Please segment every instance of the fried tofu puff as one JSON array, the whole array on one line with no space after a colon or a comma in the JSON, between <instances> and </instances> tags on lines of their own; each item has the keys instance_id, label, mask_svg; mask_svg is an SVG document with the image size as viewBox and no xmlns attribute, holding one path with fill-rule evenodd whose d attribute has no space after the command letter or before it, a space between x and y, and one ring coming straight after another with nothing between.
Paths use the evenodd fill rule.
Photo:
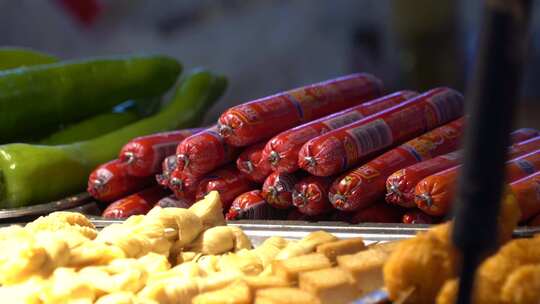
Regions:
<instances>
[{"instance_id":1,"label":"fried tofu puff","mask_svg":"<svg viewBox=\"0 0 540 304\"><path fill-rule=\"evenodd\" d=\"M456 253L448 244L441 241L436 235L429 233L421 234L414 238L407 240L401 242L387 261L383 269L384 282L392 301L406 297L405 303L413 303L417 304L428 303L433 303L436 296L445 281L455 276L455 269Z\"/></svg>"},{"instance_id":2,"label":"fried tofu puff","mask_svg":"<svg viewBox=\"0 0 540 304\"><path fill-rule=\"evenodd\" d=\"M540 303L540 264L530 265L521 266L510 274L502 288L501 293L501 297L504 302L510 304L535 304Z\"/></svg>"},{"instance_id":3,"label":"fried tofu puff","mask_svg":"<svg viewBox=\"0 0 540 304\"><path fill-rule=\"evenodd\" d=\"M477 272L474 299L474 304L500 304L515 303L506 301L502 297L501 290L506 290L507 297L510 297L511 289L516 286L509 281L515 271L525 265L529 265L540 264L540 237L530 239L518 239L511 241L501 248L498 253L485 260L480 266ZM457 283L451 283L456 285L455 287L445 286L441 291L437 300L437 304L454 303L453 300L456 299ZM519 281L529 274L526 271L525 274L518 274L513 280ZM535 284L533 281L529 283Z\"/></svg>"},{"instance_id":4,"label":"fried tofu puff","mask_svg":"<svg viewBox=\"0 0 540 304\"><path fill-rule=\"evenodd\" d=\"M457 254L451 242L451 236L453 221L436 226L426 233L419 235L413 239L404 241L399 244L383 269L385 285L389 292L391 299L395 300L409 293L405 303L433 303L439 291L447 280L454 278L456 274L456 264ZM519 206L513 196L507 195L501 204L501 210L498 222L498 235L499 243L503 244L509 241L520 217ZM478 285L479 291L496 290L500 289L502 285L500 271L506 269L505 263L498 265L496 260L493 264L487 263L484 270L486 276L492 277ZM498 298L498 293L490 292L486 295L489 299ZM497 302L480 302L484 303L499 303ZM479 286L487 283L485 287ZM492 286L498 286L494 290Z\"/></svg>"}]
</instances>

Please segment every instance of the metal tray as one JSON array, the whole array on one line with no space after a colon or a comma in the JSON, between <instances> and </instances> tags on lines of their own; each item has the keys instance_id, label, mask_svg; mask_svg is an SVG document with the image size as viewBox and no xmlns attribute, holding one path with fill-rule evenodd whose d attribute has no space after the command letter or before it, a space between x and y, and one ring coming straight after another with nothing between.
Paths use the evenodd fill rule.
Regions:
<instances>
[{"instance_id":1,"label":"metal tray","mask_svg":"<svg viewBox=\"0 0 540 304\"><path fill-rule=\"evenodd\" d=\"M19 222L29 221L27 219L33 218L56 211L65 210L78 207L91 202L92 200L89 194L85 192L69 197L57 201L41 204L26 207L5 209L0 209L0 222L7 222L15 219Z\"/></svg>"},{"instance_id":2,"label":"metal tray","mask_svg":"<svg viewBox=\"0 0 540 304\"><path fill-rule=\"evenodd\" d=\"M343 239L355 237L362 237L367 244L400 240L413 237L419 232L428 230L430 225L391 224L377 223L365 223L353 225L341 222L316 222L294 221L252 220L228 221L228 225L241 227L256 246L269 237L274 236L279 236L288 239L296 240L302 238L311 232L319 230L323 230L333 234L339 238ZM540 227L520 227L514 231L514 237L518 238L529 237L540 232ZM98 217L90 217L92 221L98 229L114 223L121 223L123 220L111 220Z\"/></svg>"}]
</instances>

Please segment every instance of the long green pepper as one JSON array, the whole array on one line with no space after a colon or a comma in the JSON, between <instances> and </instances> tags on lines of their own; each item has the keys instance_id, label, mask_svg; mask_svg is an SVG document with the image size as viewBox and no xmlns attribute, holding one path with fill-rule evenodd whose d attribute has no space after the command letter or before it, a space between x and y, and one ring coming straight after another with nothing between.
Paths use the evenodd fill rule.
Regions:
<instances>
[{"instance_id":1,"label":"long green pepper","mask_svg":"<svg viewBox=\"0 0 540 304\"><path fill-rule=\"evenodd\" d=\"M6 142L28 137L35 138L54 130L60 125L76 122L106 111L125 100L152 97L161 95L173 85L181 71L181 65L173 58L155 55L128 56L63 62L25 67L0 71L0 142Z\"/></svg>"},{"instance_id":2,"label":"long green pepper","mask_svg":"<svg viewBox=\"0 0 540 304\"><path fill-rule=\"evenodd\" d=\"M146 135L158 132L195 126L202 118L205 112L224 92L226 85L226 78L201 70L193 73L187 77L178 89L172 102L157 114L116 131L89 141L59 146L46 146L23 144L11 144L0 146L0 208L10 208L26 206L55 200L81 191L85 188L89 173L98 165L116 157L122 146L134 137Z\"/></svg>"}]
</instances>

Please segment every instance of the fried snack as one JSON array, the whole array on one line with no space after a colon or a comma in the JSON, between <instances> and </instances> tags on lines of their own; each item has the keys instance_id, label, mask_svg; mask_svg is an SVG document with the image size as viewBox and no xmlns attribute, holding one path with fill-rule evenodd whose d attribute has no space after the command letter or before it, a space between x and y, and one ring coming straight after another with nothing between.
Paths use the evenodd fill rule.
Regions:
<instances>
[{"instance_id":1,"label":"fried snack","mask_svg":"<svg viewBox=\"0 0 540 304\"><path fill-rule=\"evenodd\" d=\"M315 248L320 245L324 243L331 242L338 239L333 235L324 231L316 231L309 234L301 240L297 242L291 242L282 250L278 254L275 258L277 260L285 260L294 257L314 252Z\"/></svg>"},{"instance_id":2,"label":"fried snack","mask_svg":"<svg viewBox=\"0 0 540 304\"><path fill-rule=\"evenodd\" d=\"M480 304L487 303L503 303L501 297L500 292L507 279L515 269L523 265L540 263L540 237L529 239L518 239L510 241L500 249L498 253L490 257L483 262L477 272L476 286L474 295L476 303Z\"/></svg>"},{"instance_id":3,"label":"fried snack","mask_svg":"<svg viewBox=\"0 0 540 304\"><path fill-rule=\"evenodd\" d=\"M358 290L356 290L353 277L350 273L340 268L327 268L329 269L324 269L301 273L299 276L299 288L313 294L319 298L321 304L332 303L339 304L341 303L346 304L351 302L358 297Z\"/></svg>"},{"instance_id":4,"label":"fried snack","mask_svg":"<svg viewBox=\"0 0 540 304\"><path fill-rule=\"evenodd\" d=\"M394 251L383 270L385 285L389 292L390 298L394 300L398 299L402 296L408 294L405 303L433 303L438 292L446 281L455 277L456 269L456 252L451 242L452 221L436 226L426 233L421 234L413 239L402 241ZM504 257L492 257L487 259L479 269L475 295L477 303L500 303L498 290L503 286L505 276L509 275L509 270L521 265L515 261L510 262ZM512 195L507 194L502 201L500 213L498 220L498 239L500 244L504 244L510 240L513 232L516 227L520 217L519 207L515 199ZM441 299L451 298L452 289L448 287ZM515 251L514 258L519 261L523 258L518 252L527 251L524 249ZM501 251L504 251L505 245Z\"/></svg>"},{"instance_id":5,"label":"fried snack","mask_svg":"<svg viewBox=\"0 0 540 304\"><path fill-rule=\"evenodd\" d=\"M20 283L7 286L0 287L0 298L2 301L2 303L14 303L37 304L43 304L43 300L40 300L40 295L43 288L46 283L45 279L38 276L34 276Z\"/></svg>"},{"instance_id":6,"label":"fried snack","mask_svg":"<svg viewBox=\"0 0 540 304\"><path fill-rule=\"evenodd\" d=\"M202 220L193 212L183 208L168 208L154 207L146 216L145 218L153 218L162 224L165 229L171 229L166 235L170 242L175 242L174 248L182 248L191 242L202 232L203 228Z\"/></svg>"},{"instance_id":7,"label":"fried snack","mask_svg":"<svg viewBox=\"0 0 540 304\"><path fill-rule=\"evenodd\" d=\"M252 250L252 251L260 260L264 268L270 265L275 258L282 249L286 247L289 242L281 237L270 237L263 242L260 246Z\"/></svg>"},{"instance_id":8,"label":"fried snack","mask_svg":"<svg viewBox=\"0 0 540 304\"><path fill-rule=\"evenodd\" d=\"M227 226L217 226L209 229L200 234L199 237L186 247L187 250L204 254L219 254L231 251L235 251L243 249L250 249L252 246L250 241L240 228Z\"/></svg>"},{"instance_id":9,"label":"fried snack","mask_svg":"<svg viewBox=\"0 0 540 304\"><path fill-rule=\"evenodd\" d=\"M111 245L117 246L123 250L127 257L137 258L145 255L150 252L166 255L168 256L171 245L165 234L165 228L158 218L148 217L141 216L132 216L121 224L113 224L106 227L97 236L96 241Z\"/></svg>"},{"instance_id":10,"label":"fried snack","mask_svg":"<svg viewBox=\"0 0 540 304\"><path fill-rule=\"evenodd\" d=\"M513 304L538 304L540 301L540 264L528 265L522 266L514 270L508 277L501 291L501 298L504 303Z\"/></svg>"},{"instance_id":11,"label":"fried snack","mask_svg":"<svg viewBox=\"0 0 540 304\"><path fill-rule=\"evenodd\" d=\"M297 288L292 288L283 287L279 288L275 288L261 289L256 291L254 304L320 304L320 301L313 295L305 291L301 290Z\"/></svg>"},{"instance_id":12,"label":"fried snack","mask_svg":"<svg viewBox=\"0 0 540 304\"><path fill-rule=\"evenodd\" d=\"M89 241L84 243L72 249L70 253L70 258L66 266L80 268L91 265L105 265L115 259L119 259L126 258L126 255L122 249L116 246L103 243L95 241Z\"/></svg>"},{"instance_id":13,"label":"fried snack","mask_svg":"<svg viewBox=\"0 0 540 304\"><path fill-rule=\"evenodd\" d=\"M339 240L326 243L320 245L316 247L316 252L324 254L335 265L337 256L356 253L366 248L362 238L350 238L352 239Z\"/></svg>"},{"instance_id":14,"label":"fried snack","mask_svg":"<svg viewBox=\"0 0 540 304\"><path fill-rule=\"evenodd\" d=\"M214 291L206 292L198 295L193 299L192 304L225 304L229 303L242 304L248 304L252 303L252 294L250 289L248 285L242 280L238 280L229 285L224 288Z\"/></svg>"},{"instance_id":15,"label":"fried snack","mask_svg":"<svg viewBox=\"0 0 540 304\"><path fill-rule=\"evenodd\" d=\"M165 256L151 252L146 255L142 257L137 260L138 262L150 276L151 276L157 273L161 273L166 272L171 269L171 265L168 260Z\"/></svg>"},{"instance_id":16,"label":"fried snack","mask_svg":"<svg viewBox=\"0 0 540 304\"><path fill-rule=\"evenodd\" d=\"M178 253L176 257L175 263L176 265L195 260L202 254L200 253L189 251L183 251L179 253Z\"/></svg>"},{"instance_id":17,"label":"fried snack","mask_svg":"<svg viewBox=\"0 0 540 304\"><path fill-rule=\"evenodd\" d=\"M386 251L372 248L350 255L337 256L337 260L338 266L352 274L355 284L356 289L359 294L366 294L378 289L384 285L383 278L383 266L391 255Z\"/></svg>"},{"instance_id":18,"label":"fried snack","mask_svg":"<svg viewBox=\"0 0 540 304\"><path fill-rule=\"evenodd\" d=\"M250 275L254 276L260 274L264 269L263 265L259 258L249 250L244 250L237 253L232 253L221 256L218 262L217 266L219 270L225 272L239 272L245 275Z\"/></svg>"},{"instance_id":19,"label":"fried snack","mask_svg":"<svg viewBox=\"0 0 540 304\"><path fill-rule=\"evenodd\" d=\"M251 249L253 246L250 240L244 232L243 230L238 227L234 226L228 226L228 227L231 231L234 237L234 251L238 251L244 249Z\"/></svg>"},{"instance_id":20,"label":"fried snack","mask_svg":"<svg viewBox=\"0 0 540 304\"><path fill-rule=\"evenodd\" d=\"M128 292L118 292L116 293L112 293L101 297L94 303L97 304L138 304L139 302L135 294Z\"/></svg>"},{"instance_id":21,"label":"fried snack","mask_svg":"<svg viewBox=\"0 0 540 304\"><path fill-rule=\"evenodd\" d=\"M151 300L161 304L185 304L191 303L191 301L196 295L200 293L198 285L196 281L192 279L180 278L170 278L172 279L161 280L147 284L137 295L140 299Z\"/></svg>"},{"instance_id":22,"label":"fried snack","mask_svg":"<svg viewBox=\"0 0 540 304\"><path fill-rule=\"evenodd\" d=\"M225 225L225 220L223 214L223 210L221 200L218 191L211 191L201 200L192 205L188 210L194 213L201 219L204 229L207 229L212 227L217 226Z\"/></svg>"},{"instance_id":23,"label":"fried snack","mask_svg":"<svg viewBox=\"0 0 540 304\"><path fill-rule=\"evenodd\" d=\"M97 297L97 291L93 285L82 277L78 275L74 269L70 268L57 268L47 282L41 291L39 299L45 303L56 303L60 304L65 303L65 304L72 303L93 303Z\"/></svg>"},{"instance_id":24,"label":"fried snack","mask_svg":"<svg viewBox=\"0 0 540 304\"><path fill-rule=\"evenodd\" d=\"M285 260L277 260L273 262L272 267L272 271L273 275L280 277L289 282L294 283L298 281L298 275L302 272L310 271L315 270L326 268L330 268L331 264L328 258L322 254L316 253L295 257Z\"/></svg>"},{"instance_id":25,"label":"fried snack","mask_svg":"<svg viewBox=\"0 0 540 304\"><path fill-rule=\"evenodd\" d=\"M187 250L197 252L208 255L214 255L223 253L231 251L234 249L234 245L235 237L231 229L227 226L217 226L209 229L205 231L196 239L190 244L186 248Z\"/></svg>"},{"instance_id":26,"label":"fried snack","mask_svg":"<svg viewBox=\"0 0 540 304\"><path fill-rule=\"evenodd\" d=\"M13 231L13 236L0 241L0 284L5 285L14 284L22 281L33 275L40 273L40 269L46 264L48 259L47 252L41 245L37 243L34 236L28 231L24 229L18 230Z\"/></svg>"},{"instance_id":27,"label":"fried snack","mask_svg":"<svg viewBox=\"0 0 540 304\"><path fill-rule=\"evenodd\" d=\"M408 294L404 303L413 303L417 304L428 303L433 303L438 292L446 280L455 277L455 266L456 254L453 249L448 243L443 243L435 234L426 233L418 235L414 238L407 240L401 242L390 257L383 268L384 284L388 291L390 299L395 300L399 299Z\"/></svg>"},{"instance_id":28,"label":"fried snack","mask_svg":"<svg viewBox=\"0 0 540 304\"><path fill-rule=\"evenodd\" d=\"M211 274L217 273L219 270L218 265L217 267L219 260L219 256L213 255L203 255L198 258L196 262L198 264L200 269L204 276L207 276Z\"/></svg>"},{"instance_id":29,"label":"fried snack","mask_svg":"<svg viewBox=\"0 0 540 304\"><path fill-rule=\"evenodd\" d=\"M245 276L241 279L247 283L249 287L253 290L268 288L279 287L288 287L292 284L281 277L275 276Z\"/></svg>"},{"instance_id":30,"label":"fried snack","mask_svg":"<svg viewBox=\"0 0 540 304\"><path fill-rule=\"evenodd\" d=\"M54 212L46 216L42 216L32 222L28 223L24 228L34 232L43 231L74 231L78 232L89 239L93 239L97 236L97 231L91 221L87 217L80 213L59 211L61 212Z\"/></svg>"},{"instance_id":31,"label":"fried snack","mask_svg":"<svg viewBox=\"0 0 540 304\"><path fill-rule=\"evenodd\" d=\"M436 304L455 304L457 299L457 295L458 287L459 280L455 279L451 279L453 280L447 280L443 285L443 286L440 290L436 298Z\"/></svg>"},{"instance_id":32,"label":"fried snack","mask_svg":"<svg viewBox=\"0 0 540 304\"><path fill-rule=\"evenodd\" d=\"M400 242L401 241L391 241L389 242L382 242L371 244L368 246L367 247L368 249L380 251L390 254L395 250Z\"/></svg>"}]
</instances>

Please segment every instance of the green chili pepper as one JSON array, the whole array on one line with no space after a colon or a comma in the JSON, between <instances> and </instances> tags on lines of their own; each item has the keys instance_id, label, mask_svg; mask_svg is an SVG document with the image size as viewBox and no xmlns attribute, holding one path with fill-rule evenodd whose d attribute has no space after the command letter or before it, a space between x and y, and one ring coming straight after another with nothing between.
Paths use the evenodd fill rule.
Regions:
<instances>
[{"instance_id":1,"label":"green chili pepper","mask_svg":"<svg viewBox=\"0 0 540 304\"><path fill-rule=\"evenodd\" d=\"M91 140L67 145L55 146L46 146L23 144L11 144L0 146L0 208L20 207L55 200L82 191L85 187L89 173L98 165L116 157L122 146L134 137L151 134L157 132L192 127L199 123L206 111L222 94L226 86L226 78L201 70L193 73L185 79L177 91L172 102L155 115L141 120L116 131Z\"/></svg>"},{"instance_id":2,"label":"green chili pepper","mask_svg":"<svg viewBox=\"0 0 540 304\"><path fill-rule=\"evenodd\" d=\"M131 111L125 112L113 112L101 114L87 119L75 124L70 125L63 129L54 133L46 138L39 141L39 144L48 145L57 145L73 143L75 142L89 140L113 131L139 120L139 116L135 113Z\"/></svg>"},{"instance_id":3,"label":"green chili pepper","mask_svg":"<svg viewBox=\"0 0 540 304\"><path fill-rule=\"evenodd\" d=\"M0 50L0 70L4 70L22 67L23 66L30 66L42 64L48 64L53 63L58 61L58 59L51 55L44 53L25 48L17 47L2 47Z\"/></svg>"},{"instance_id":4,"label":"green chili pepper","mask_svg":"<svg viewBox=\"0 0 540 304\"><path fill-rule=\"evenodd\" d=\"M161 95L174 84L181 70L181 65L174 59L167 56L130 56L62 62L0 71L0 143L19 138L35 138L36 136L48 134L60 125L72 123L105 112L117 104L129 99L144 98Z\"/></svg>"}]
</instances>

